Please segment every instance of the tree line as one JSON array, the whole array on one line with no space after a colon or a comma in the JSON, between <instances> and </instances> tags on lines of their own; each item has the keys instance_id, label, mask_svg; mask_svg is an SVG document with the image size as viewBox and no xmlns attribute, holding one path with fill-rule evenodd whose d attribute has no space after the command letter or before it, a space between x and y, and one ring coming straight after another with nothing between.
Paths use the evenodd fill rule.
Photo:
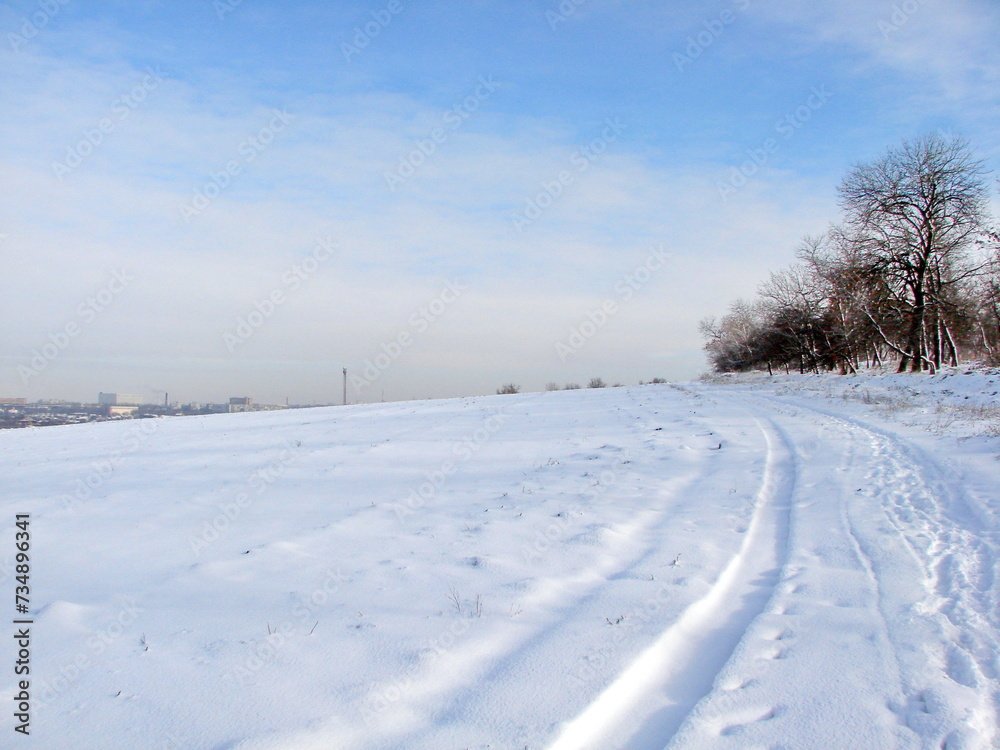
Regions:
<instances>
[{"instance_id":1,"label":"tree line","mask_svg":"<svg viewBox=\"0 0 1000 750\"><path fill-rule=\"evenodd\" d=\"M928 371L974 359L1000 365L1000 235L989 214L988 172L965 139L934 133L889 148L880 159L853 167L838 186L842 218L821 236L805 238L797 252L798 261L761 284L755 300L736 300L720 319L708 318L699 323L704 347L716 372L777 369L805 371L837 370L842 373L895 362L898 371Z\"/></svg>"}]
</instances>

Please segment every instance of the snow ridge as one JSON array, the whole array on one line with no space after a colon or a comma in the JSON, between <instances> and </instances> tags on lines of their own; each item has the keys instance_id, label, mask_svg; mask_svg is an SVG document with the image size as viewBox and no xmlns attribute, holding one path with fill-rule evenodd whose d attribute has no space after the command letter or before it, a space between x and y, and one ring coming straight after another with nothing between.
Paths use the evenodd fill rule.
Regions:
<instances>
[{"instance_id":1,"label":"snow ridge","mask_svg":"<svg viewBox=\"0 0 1000 750\"><path fill-rule=\"evenodd\" d=\"M623 750L661 750L665 738L672 736L693 706L712 689L715 676L724 665L750 623L763 611L777 584L787 549L790 507L789 502L795 480L795 464L786 440L769 420L754 419L767 443L767 459L755 511L742 546L708 592L694 603L591 704L566 726L548 750L584 750L613 747Z\"/></svg>"}]
</instances>

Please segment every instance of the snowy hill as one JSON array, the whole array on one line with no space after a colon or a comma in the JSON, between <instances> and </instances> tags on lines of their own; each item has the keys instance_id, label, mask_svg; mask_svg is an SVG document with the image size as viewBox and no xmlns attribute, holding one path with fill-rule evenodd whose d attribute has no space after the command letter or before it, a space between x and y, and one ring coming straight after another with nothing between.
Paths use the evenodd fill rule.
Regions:
<instances>
[{"instance_id":1,"label":"snowy hill","mask_svg":"<svg viewBox=\"0 0 1000 750\"><path fill-rule=\"evenodd\" d=\"M957 372L946 378L733 378L717 384L623 388L97 424L0 432L3 582L14 593L14 514L31 513L32 724L22 748L248 750L515 748L662 750L704 748L996 748L1000 633L997 594L1000 469L994 407L1000 377ZM18 688L11 668L3 670L2 697L10 707Z\"/></svg>"}]
</instances>

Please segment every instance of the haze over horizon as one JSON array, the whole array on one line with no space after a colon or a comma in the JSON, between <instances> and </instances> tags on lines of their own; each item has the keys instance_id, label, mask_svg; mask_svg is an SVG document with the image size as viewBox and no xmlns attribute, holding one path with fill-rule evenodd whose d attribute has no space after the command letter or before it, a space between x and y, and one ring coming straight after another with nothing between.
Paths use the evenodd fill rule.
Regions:
<instances>
[{"instance_id":1,"label":"haze over horizon","mask_svg":"<svg viewBox=\"0 0 1000 750\"><path fill-rule=\"evenodd\" d=\"M707 369L696 325L791 261L802 235L822 233L838 215L836 186L852 163L873 159L901 140L936 130L963 134L995 174L999 166L1000 6L983 0L878 2L676 2L665 8L610 0L478 0L455 7L395 0L279 3L269 0L111 1L37 0L0 7L0 89L7 115L0 123L1 396L93 401L101 390L208 403L246 394L263 403L338 403L343 366L358 378L347 392L351 402L486 394L511 381L530 391L601 376L607 383L690 378Z\"/></svg>"}]
</instances>

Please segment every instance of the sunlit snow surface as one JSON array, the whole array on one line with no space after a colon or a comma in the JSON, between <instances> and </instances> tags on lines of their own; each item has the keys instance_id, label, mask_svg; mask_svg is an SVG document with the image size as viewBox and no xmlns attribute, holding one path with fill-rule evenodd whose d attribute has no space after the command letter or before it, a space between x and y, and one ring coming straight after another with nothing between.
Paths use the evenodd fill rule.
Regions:
<instances>
[{"instance_id":1,"label":"sunlit snow surface","mask_svg":"<svg viewBox=\"0 0 1000 750\"><path fill-rule=\"evenodd\" d=\"M3 584L13 620L14 513L32 514L32 735L13 732L13 650L3 671L3 748L271 750L526 748L560 750L994 748L1000 683L997 587L1000 475L996 375L958 371L942 376L736 378L717 383L651 386L97 424L0 432Z\"/></svg>"}]
</instances>

